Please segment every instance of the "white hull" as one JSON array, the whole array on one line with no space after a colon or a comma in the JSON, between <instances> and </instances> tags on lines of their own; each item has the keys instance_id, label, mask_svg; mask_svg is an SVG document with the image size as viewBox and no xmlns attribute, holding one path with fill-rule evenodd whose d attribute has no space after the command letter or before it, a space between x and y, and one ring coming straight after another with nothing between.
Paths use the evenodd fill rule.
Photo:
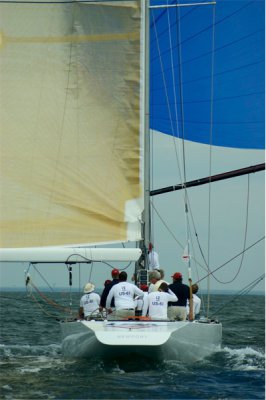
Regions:
<instances>
[{"instance_id":1,"label":"white hull","mask_svg":"<svg viewBox=\"0 0 266 400\"><path fill-rule=\"evenodd\" d=\"M218 323L204 323L196 321L192 322L134 321L75 321L73 322L62 322L61 327L63 338L62 348L63 354L67 357L93 357L99 356L103 357L126 356L129 354L138 354L144 356L162 359L175 359L184 362L192 362L203 358L220 349L222 337L222 326Z\"/></svg>"}]
</instances>

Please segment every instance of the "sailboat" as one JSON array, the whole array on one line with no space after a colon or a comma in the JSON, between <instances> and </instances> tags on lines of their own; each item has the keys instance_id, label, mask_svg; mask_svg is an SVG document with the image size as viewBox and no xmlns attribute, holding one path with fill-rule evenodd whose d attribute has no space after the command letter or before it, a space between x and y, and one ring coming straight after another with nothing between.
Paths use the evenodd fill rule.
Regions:
<instances>
[{"instance_id":1,"label":"sailboat","mask_svg":"<svg viewBox=\"0 0 266 400\"><path fill-rule=\"evenodd\" d=\"M11 1L1 3L1 64L4 78L1 83L3 103L1 114L1 243L0 260L5 263L18 261L29 263L26 280L30 280L30 266L41 263L66 264L71 279L76 264L93 263L100 275L102 262L135 262L136 285L148 281L148 246L152 240L151 217L151 198L157 194L151 187L151 135L159 132L182 142L193 141L219 146L249 147L251 142L245 132L252 129L252 123L243 126L242 135L235 135L234 122L230 123L231 114L224 125L219 123L226 102L230 103L229 109L234 113L233 106L242 107L238 114L246 112L246 101L238 102L244 98L244 93L234 96L223 95L217 101L218 109L212 110L216 85L230 86L229 82L219 83L221 71L214 70L214 25L220 26L222 19L228 20L246 6L245 18L253 11L252 18L261 14L262 2L254 2L251 8L246 2L233 6L228 2L191 2L132 0L44 2ZM61 349L65 355L74 357L137 354L155 357L172 357L184 361L193 361L209 355L220 348L222 341L222 323L207 316L198 320L176 321L159 321L136 319L117 321L100 318L88 321L66 317L60 321L63 340ZM252 113L261 113L261 91L252 92ZM261 126L256 132L257 138L252 137L253 148L262 148ZM189 282L197 280L191 275L189 237L186 254ZM185 167L179 189L184 190L188 199ZM203 40L204 47L199 54L193 53L190 45L199 50L198 39ZM223 59L225 45L219 44L216 50ZM254 34L246 32L246 37L253 37L250 46L254 44ZM205 67L205 61L212 66L208 71ZM205 33L212 39L207 44ZM188 112L196 118L187 119ZM194 57L198 64L190 64ZM254 61L253 68L260 64ZM178 184L170 189L177 190ZM193 36L198 38L193 44Z\"/></svg>"}]
</instances>

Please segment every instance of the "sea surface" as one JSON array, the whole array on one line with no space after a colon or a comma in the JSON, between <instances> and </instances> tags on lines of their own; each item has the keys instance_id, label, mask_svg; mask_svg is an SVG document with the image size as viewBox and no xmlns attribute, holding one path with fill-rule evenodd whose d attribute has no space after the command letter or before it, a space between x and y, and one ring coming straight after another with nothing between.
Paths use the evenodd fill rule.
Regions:
<instances>
[{"instance_id":1,"label":"sea surface","mask_svg":"<svg viewBox=\"0 0 266 400\"><path fill-rule=\"evenodd\" d=\"M59 307L49 303L51 298L58 304L68 307L71 300L73 310L77 311L80 295L74 292L70 301L61 293L45 294L41 297L35 293L33 297L29 297L26 292L0 292L0 305L1 328L0 337L0 399L175 399L265 399L265 305L264 296L256 295L247 295L240 297L229 295L211 295L211 314L223 324L223 340L222 349L209 357L190 365L184 364L172 359L157 362L146 359L144 353L142 358L103 360L105 359L65 359L61 353L61 341L59 324L56 318L63 312Z\"/></svg>"}]
</instances>

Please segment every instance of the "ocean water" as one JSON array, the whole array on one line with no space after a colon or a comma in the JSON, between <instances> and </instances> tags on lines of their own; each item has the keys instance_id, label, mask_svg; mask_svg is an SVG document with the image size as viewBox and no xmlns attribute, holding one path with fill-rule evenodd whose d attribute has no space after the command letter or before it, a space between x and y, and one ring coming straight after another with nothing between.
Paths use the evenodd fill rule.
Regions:
<instances>
[{"instance_id":1,"label":"ocean water","mask_svg":"<svg viewBox=\"0 0 266 400\"><path fill-rule=\"evenodd\" d=\"M264 296L248 295L234 299L228 295L211 295L211 312L223 323L223 340L222 349L209 357L190 365L183 364L175 360L168 359L158 362L146 359L144 353L142 358L103 360L105 359L65 359L61 353L61 342L59 325L55 317L60 314L60 310L48 305L45 298L38 304L24 292L1 292L0 303L1 330L0 335L0 399L180 399L265 399L265 308ZM54 293L52 298L62 305L69 305L64 296L59 293ZM79 294L75 292L72 296L73 308L78 310Z\"/></svg>"}]
</instances>

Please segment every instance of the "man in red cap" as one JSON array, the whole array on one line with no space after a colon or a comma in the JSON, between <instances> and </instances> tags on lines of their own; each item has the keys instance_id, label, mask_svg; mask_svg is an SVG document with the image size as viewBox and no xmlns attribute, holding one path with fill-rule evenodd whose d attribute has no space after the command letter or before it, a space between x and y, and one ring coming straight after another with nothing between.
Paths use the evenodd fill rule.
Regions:
<instances>
[{"instance_id":1,"label":"man in red cap","mask_svg":"<svg viewBox=\"0 0 266 400\"><path fill-rule=\"evenodd\" d=\"M119 275L120 271L117 269L113 269L111 273L112 277L112 281L108 284L106 284L101 296L100 305L99 309L102 311L102 309L106 307L106 300L109 293L112 287L113 286L118 283L119 283ZM112 300L111 307L114 307L114 300Z\"/></svg>"},{"instance_id":2,"label":"man in red cap","mask_svg":"<svg viewBox=\"0 0 266 400\"><path fill-rule=\"evenodd\" d=\"M182 283L182 274L179 272L175 272L172 277L173 279L173 283L169 285L169 289L171 289L173 293L177 296L178 300L179 301L173 302L169 302L168 305L168 318L171 320L186 320L187 312L186 314L186 309L187 303L190 297L190 291L189 286Z\"/></svg>"}]
</instances>

